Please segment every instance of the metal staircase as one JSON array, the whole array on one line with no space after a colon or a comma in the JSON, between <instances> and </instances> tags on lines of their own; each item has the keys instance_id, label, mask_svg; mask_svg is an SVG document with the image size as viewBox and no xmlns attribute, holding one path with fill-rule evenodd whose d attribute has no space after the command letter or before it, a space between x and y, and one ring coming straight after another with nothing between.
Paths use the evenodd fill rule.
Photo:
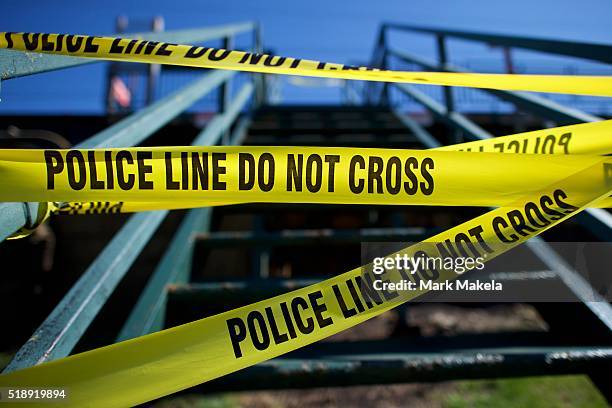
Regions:
<instances>
[{"instance_id":1,"label":"metal staircase","mask_svg":"<svg viewBox=\"0 0 612 408\"><path fill-rule=\"evenodd\" d=\"M132 311L114 337L119 342L288 291L361 265L361 242L415 242L487 211L482 208L444 208L359 205L252 204L187 210L175 232L163 236L168 242L143 290L115 301ZM606 375L612 367L612 310L607 302L585 297L586 283L541 239L533 239L523 250L538 266L521 279L512 279L518 271L508 270L504 276L510 285L558 286L575 296L578 302L562 304L533 303L550 330L423 337L402 318L385 338L340 340L319 343L203 385L188 392L254 389L273 385L275 389L435 381L472 378L587 373L610 402L612 388ZM197 145L258 145L429 148L459 140L480 139L508 133L506 128L482 127L454 109L452 90L445 92L442 104L410 86L369 84L353 89L364 102L356 106L266 106L264 77L250 76L232 90L229 84L243 74L221 71L206 71L190 84L121 119L77 145L82 148L132 146L150 142L149 136L171 145L157 133L205 95L216 93L217 112L201 131L191 128L196 138L186 143ZM159 228L169 211L154 211L130 216L4 370L11 371L70 355L150 240L163 238ZM559 53L610 62L611 46L571 48L569 43L384 25L372 64L387 68L394 57L431 69L450 70L444 39L451 36ZM612 217L607 210L594 210L544 235L556 239L612 241ZM562 124L601 119L528 94L490 91L537 116ZM261 50L257 25L250 23L216 28L151 34L157 40L192 43L216 40L231 46L233 36L241 33L253 36L253 51ZM0 55L1 80L91 62L45 55L32 61L20 54L2 51ZM391 29L416 29L436 35L440 59L436 64L389 47L386 34ZM36 203L1 203L0 234L4 239L21 227L35 223ZM430 110L436 121L425 127L397 108L394 97L399 91ZM460 304L464 307L488 308L490 304Z\"/></svg>"}]
</instances>

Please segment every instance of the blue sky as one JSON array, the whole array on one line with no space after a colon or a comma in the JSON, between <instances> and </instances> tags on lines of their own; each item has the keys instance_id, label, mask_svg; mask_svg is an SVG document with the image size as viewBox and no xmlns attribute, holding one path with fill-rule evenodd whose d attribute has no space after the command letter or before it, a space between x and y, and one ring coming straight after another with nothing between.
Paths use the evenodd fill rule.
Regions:
<instances>
[{"instance_id":1,"label":"blue sky","mask_svg":"<svg viewBox=\"0 0 612 408\"><path fill-rule=\"evenodd\" d=\"M129 1L107 0L103 2L83 1L20 1L4 0L0 17L0 31L66 32L88 34L108 34L113 32L115 17L122 13L134 20L145 20L155 15L164 15L167 30L198 27L253 20L262 23L265 46L277 54L337 62L365 62L370 56L379 24L384 20L429 26L605 43L612 43L612 28L610 21L612 2L603 0L558 1L520 0L506 1L484 0L344 1L312 0L305 2L270 0L245 1L227 0L190 1L168 0ZM7 81L2 84L0 114L34 112L59 112L100 113L103 107L104 64L95 65ZM499 61L499 51L458 42L451 42L451 59L486 70ZM300 88L284 83L284 100L292 102L333 102L338 100L339 90L335 88ZM411 35L393 38L397 46L425 56L434 56L433 42L428 37ZM556 59L533 53L518 53L516 58L528 63L536 71L554 70ZM580 67L597 72L598 66L572 62Z\"/></svg>"}]
</instances>

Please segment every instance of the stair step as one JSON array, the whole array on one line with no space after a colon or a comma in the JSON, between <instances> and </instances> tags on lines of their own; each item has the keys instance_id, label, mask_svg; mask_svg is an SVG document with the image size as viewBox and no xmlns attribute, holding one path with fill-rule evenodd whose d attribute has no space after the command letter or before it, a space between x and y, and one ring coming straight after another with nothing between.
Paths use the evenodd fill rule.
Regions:
<instances>
[{"instance_id":1,"label":"stair step","mask_svg":"<svg viewBox=\"0 0 612 408\"><path fill-rule=\"evenodd\" d=\"M201 392L206 391L278 389L294 389L417 382L432 382L462 379L493 378L520 376L574 374L608 369L612 361L612 349L608 346L572 344L567 345L552 341L546 333L497 333L490 335L442 336L415 341L411 337L363 342L338 342L318 343L276 359L267 361L189 390Z\"/></svg>"}]
</instances>

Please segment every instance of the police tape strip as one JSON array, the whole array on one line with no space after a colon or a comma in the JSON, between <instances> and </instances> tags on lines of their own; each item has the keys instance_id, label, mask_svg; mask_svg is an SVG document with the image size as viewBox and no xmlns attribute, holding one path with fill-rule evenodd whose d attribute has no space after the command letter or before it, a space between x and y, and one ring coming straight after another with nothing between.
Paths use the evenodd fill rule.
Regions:
<instances>
[{"instance_id":1,"label":"police tape strip","mask_svg":"<svg viewBox=\"0 0 612 408\"><path fill-rule=\"evenodd\" d=\"M493 138L439 147L431 150L448 151L462 151L533 154L558 154L562 155L573 154L605 155L612 154L612 120L578 124L538 130Z\"/></svg>"},{"instance_id":2,"label":"police tape strip","mask_svg":"<svg viewBox=\"0 0 612 408\"><path fill-rule=\"evenodd\" d=\"M468 87L507 90L513 90L606 96L612 96L612 77L602 76L519 75L509 74L450 73L442 72L408 72L381 70L365 67L356 67L340 64L221 49L202 46L181 45L138 39L58 34L0 32L0 48L118 61L175 65L265 73L295 75L360 80Z\"/></svg>"},{"instance_id":3,"label":"police tape strip","mask_svg":"<svg viewBox=\"0 0 612 408\"><path fill-rule=\"evenodd\" d=\"M69 390L69 398L55 406L102 407L131 406L158 398L214 379L303 347L354 326L427 292L428 288L418 287L414 290L397 290L404 281L419 281L446 282L459 276L452 270L433 265L422 268L414 274L401 270L391 270L381 275L374 275L371 263L317 284L197 321L141 337L0 376L0 386L20 388L31 387L64 388ZM488 261L576 214L596 201L612 193L610 159L601 158L581 170L577 169L567 177L516 201L511 205L493 210L397 253L411 257L446 257L468 256L481 257ZM376 279L381 279L388 285L380 290L372 291ZM579 186L588 179L591 188L587 191ZM537 219L532 218L535 207L539 209Z\"/></svg>"},{"instance_id":4,"label":"police tape strip","mask_svg":"<svg viewBox=\"0 0 612 408\"><path fill-rule=\"evenodd\" d=\"M602 156L584 155L550 155L545 160L539 155L409 150L368 148L300 147L159 147L122 149L66 150L0 150L0 201L70 201L191 202L203 200L234 203L258 202L344 204L358 203L365 204L467 206L504 206L525 195L534 192L560 178L565 178L577 169L589 166L600 161ZM592 187L589 180L584 180L575 188L587 191Z\"/></svg>"},{"instance_id":5,"label":"police tape strip","mask_svg":"<svg viewBox=\"0 0 612 408\"><path fill-rule=\"evenodd\" d=\"M534 131L441 147L431 150L510 153L533 154L580 154L603 155L612 154L612 120L603 121ZM110 201L50 203L50 213L56 215L68 214L72 215L114 213L125 213L166 209L182 209L233 204L228 202L214 202L202 200L191 202L124 202ZM602 208L612 208L612 197L596 203Z\"/></svg>"}]
</instances>

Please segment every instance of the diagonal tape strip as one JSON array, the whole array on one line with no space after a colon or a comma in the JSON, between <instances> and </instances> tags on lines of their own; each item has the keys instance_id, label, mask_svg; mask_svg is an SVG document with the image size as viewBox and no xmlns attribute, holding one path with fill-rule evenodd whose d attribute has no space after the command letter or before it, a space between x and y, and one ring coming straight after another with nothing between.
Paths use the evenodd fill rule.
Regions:
<instances>
[{"instance_id":1,"label":"diagonal tape strip","mask_svg":"<svg viewBox=\"0 0 612 408\"><path fill-rule=\"evenodd\" d=\"M0 48L91 58L115 61L136 62L234 70L252 72L360 80L454 86L508 90L515 90L605 96L612 96L612 77L602 76L583 76L535 75L456 73L440 72L406 72L381 70L365 67L356 67L340 64L252 53L199 46L181 45L136 39L58 34L0 32Z\"/></svg>"},{"instance_id":2,"label":"diagonal tape strip","mask_svg":"<svg viewBox=\"0 0 612 408\"><path fill-rule=\"evenodd\" d=\"M69 390L69 399L49 406L109 407L135 405L205 382L283 354L330 336L380 314L426 292L421 290L368 294L362 290L361 282L372 275L372 263L311 286L204 319L149 335L0 376L0 387L63 387ZM602 158L597 162L511 204L494 210L401 251L400 255L414 256L423 251L429 256L439 256L452 245L458 251L466 239L490 260L571 217L612 192L612 160ZM517 233L512 231L510 218L520 214L525 218L533 206L539 206L544 214L539 227ZM423 277L439 283L454 279L459 276L452 270L425 269L418 273ZM397 270L393 270L383 277L390 282L397 282L410 277ZM590 190L586 191L578 186L589 179ZM361 302L361 308L352 302Z\"/></svg>"}]
</instances>

